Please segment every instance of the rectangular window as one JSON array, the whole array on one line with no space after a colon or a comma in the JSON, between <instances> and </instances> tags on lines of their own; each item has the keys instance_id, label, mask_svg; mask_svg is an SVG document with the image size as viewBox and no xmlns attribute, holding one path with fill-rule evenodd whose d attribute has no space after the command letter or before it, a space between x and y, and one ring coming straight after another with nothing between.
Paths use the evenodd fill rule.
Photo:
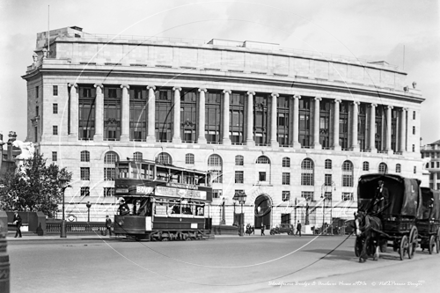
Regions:
<instances>
[{"instance_id":1,"label":"rectangular window","mask_svg":"<svg viewBox=\"0 0 440 293\"><path fill-rule=\"evenodd\" d=\"M417 172L417 168L418 167L414 166L413 173L416 174Z\"/></svg>"},{"instance_id":2,"label":"rectangular window","mask_svg":"<svg viewBox=\"0 0 440 293\"><path fill-rule=\"evenodd\" d=\"M90 196L90 188L88 187L81 187L80 194L81 192L81 196Z\"/></svg>"},{"instance_id":3,"label":"rectangular window","mask_svg":"<svg viewBox=\"0 0 440 293\"><path fill-rule=\"evenodd\" d=\"M291 214L281 214L281 224L290 224L291 222Z\"/></svg>"},{"instance_id":4,"label":"rectangular window","mask_svg":"<svg viewBox=\"0 0 440 293\"><path fill-rule=\"evenodd\" d=\"M325 186L332 186L332 174L325 174Z\"/></svg>"},{"instance_id":5,"label":"rectangular window","mask_svg":"<svg viewBox=\"0 0 440 293\"><path fill-rule=\"evenodd\" d=\"M345 201L352 201L353 199L353 193L345 192L343 192L342 195L342 200Z\"/></svg>"},{"instance_id":6,"label":"rectangular window","mask_svg":"<svg viewBox=\"0 0 440 293\"><path fill-rule=\"evenodd\" d=\"M417 119L416 118L416 113L417 112L413 111L413 120Z\"/></svg>"},{"instance_id":7,"label":"rectangular window","mask_svg":"<svg viewBox=\"0 0 440 293\"><path fill-rule=\"evenodd\" d=\"M52 153L52 160L53 162L57 161L57 153L58 152L54 151Z\"/></svg>"},{"instance_id":8,"label":"rectangular window","mask_svg":"<svg viewBox=\"0 0 440 293\"><path fill-rule=\"evenodd\" d=\"M213 198L220 198L222 195L222 190L220 189L214 189L212 190Z\"/></svg>"},{"instance_id":9,"label":"rectangular window","mask_svg":"<svg viewBox=\"0 0 440 293\"><path fill-rule=\"evenodd\" d=\"M412 152L415 152L415 144L412 144Z\"/></svg>"},{"instance_id":10,"label":"rectangular window","mask_svg":"<svg viewBox=\"0 0 440 293\"><path fill-rule=\"evenodd\" d=\"M301 185L306 186L313 186L314 184L314 177L312 173L302 173L301 176Z\"/></svg>"},{"instance_id":11,"label":"rectangular window","mask_svg":"<svg viewBox=\"0 0 440 293\"><path fill-rule=\"evenodd\" d=\"M36 86L35 90L35 94L37 99L39 98L39 86Z\"/></svg>"},{"instance_id":12,"label":"rectangular window","mask_svg":"<svg viewBox=\"0 0 440 293\"><path fill-rule=\"evenodd\" d=\"M56 126L53 126L53 135L58 135L58 126L54 125Z\"/></svg>"},{"instance_id":13,"label":"rectangular window","mask_svg":"<svg viewBox=\"0 0 440 293\"><path fill-rule=\"evenodd\" d=\"M266 180L266 172L259 172L259 181L261 182L265 182Z\"/></svg>"},{"instance_id":14,"label":"rectangular window","mask_svg":"<svg viewBox=\"0 0 440 293\"><path fill-rule=\"evenodd\" d=\"M244 183L244 171L235 171L235 183Z\"/></svg>"},{"instance_id":15,"label":"rectangular window","mask_svg":"<svg viewBox=\"0 0 440 293\"><path fill-rule=\"evenodd\" d=\"M53 114L58 114L58 105L59 104L55 103L53 105Z\"/></svg>"},{"instance_id":16,"label":"rectangular window","mask_svg":"<svg viewBox=\"0 0 440 293\"><path fill-rule=\"evenodd\" d=\"M289 201L290 199L290 191L282 191L282 201Z\"/></svg>"},{"instance_id":17,"label":"rectangular window","mask_svg":"<svg viewBox=\"0 0 440 293\"><path fill-rule=\"evenodd\" d=\"M58 86L57 85L53 85L53 96L58 96Z\"/></svg>"},{"instance_id":18,"label":"rectangular window","mask_svg":"<svg viewBox=\"0 0 440 293\"><path fill-rule=\"evenodd\" d=\"M347 187L353 187L353 176L351 175L344 175L343 173L342 178L342 186Z\"/></svg>"},{"instance_id":19,"label":"rectangular window","mask_svg":"<svg viewBox=\"0 0 440 293\"><path fill-rule=\"evenodd\" d=\"M413 135L417 134L416 133L416 127L414 126L413 125L412 130Z\"/></svg>"},{"instance_id":20,"label":"rectangular window","mask_svg":"<svg viewBox=\"0 0 440 293\"><path fill-rule=\"evenodd\" d=\"M104 168L104 181L114 181L116 176L116 173L115 168Z\"/></svg>"},{"instance_id":21,"label":"rectangular window","mask_svg":"<svg viewBox=\"0 0 440 293\"><path fill-rule=\"evenodd\" d=\"M301 193L301 197L306 199L308 201L313 201L314 199L314 193L309 191L302 191Z\"/></svg>"},{"instance_id":22,"label":"rectangular window","mask_svg":"<svg viewBox=\"0 0 440 293\"><path fill-rule=\"evenodd\" d=\"M440 162L437 162L437 168L440 168ZM438 173L439 177L440 180L440 173Z\"/></svg>"},{"instance_id":23,"label":"rectangular window","mask_svg":"<svg viewBox=\"0 0 440 293\"><path fill-rule=\"evenodd\" d=\"M282 175L282 185L290 185L290 173L286 172L283 172Z\"/></svg>"},{"instance_id":24,"label":"rectangular window","mask_svg":"<svg viewBox=\"0 0 440 293\"><path fill-rule=\"evenodd\" d=\"M115 194L115 188L111 187L104 187L104 191L103 189L104 193L103 196L106 197L113 197Z\"/></svg>"},{"instance_id":25,"label":"rectangular window","mask_svg":"<svg viewBox=\"0 0 440 293\"><path fill-rule=\"evenodd\" d=\"M36 106L35 110L36 108L36 116L39 116L39 106Z\"/></svg>"},{"instance_id":26,"label":"rectangular window","mask_svg":"<svg viewBox=\"0 0 440 293\"><path fill-rule=\"evenodd\" d=\"M80 170L80 176L81 180L88 181L90 180L90 168L88 167L81 167Z\"/></svg>"}]
</instances>

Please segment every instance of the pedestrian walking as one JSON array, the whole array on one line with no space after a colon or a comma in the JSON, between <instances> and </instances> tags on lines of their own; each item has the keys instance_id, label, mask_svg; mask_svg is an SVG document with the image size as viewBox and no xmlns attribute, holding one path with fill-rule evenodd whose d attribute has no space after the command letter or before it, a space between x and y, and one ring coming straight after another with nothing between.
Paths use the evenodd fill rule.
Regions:
<instances>
[{"instance_id":1,"label":"pedestrian walking","mask_svg":"<svg viewBox=\"0 0 440 293\"><path fill-rule=\"evenodd\" d=\"M261 225L261 236L265 236L264 232L265 228L264 224L262 222Z\"/></svg>"},{"instance_id":2,"label":"pedestrian walking","mask_svg":"<svg viewBox=\"0 0 440 293\"><path fill-rule=\"evenodd\" d=\"M112 221L108 215L106 215L106 235L108 231L110 238L112 235Z\"/></svg>"},{"instance_id":3,"label":"pedestrian walking","mask_svg":"<svg viewBox=\"0 0 440 293\"><path fill-rule=\"evenodd\" d=\"M298 221L296 229L297 229L296 234L297 235L298 233L301 238L301 230L302 226L300 221Z\"/></svg>"},{"instance_id":4,"label":"pedestrian walking","mask_svg":"<svg viewBox=\"0 0 440 293\"><path fill-rule=\"evenodd\" d=\"M16 231L15 238L19 237L20 238L22 237L21 228L22 224L22 220L18 212L15 212L14 215L13 222L16 226Z\"/></svg>"}]
</instances>

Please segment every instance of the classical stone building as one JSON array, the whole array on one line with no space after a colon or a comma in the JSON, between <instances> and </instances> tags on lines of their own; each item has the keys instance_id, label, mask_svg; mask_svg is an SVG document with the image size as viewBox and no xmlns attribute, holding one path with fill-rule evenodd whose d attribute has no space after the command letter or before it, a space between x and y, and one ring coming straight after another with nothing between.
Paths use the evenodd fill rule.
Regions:
<instances>
[{"instance_id":1,"label":"classical stone building","mask_svg":"<svg viewBox=\"0 0 440 293\"><path fill-rule=\"evenodd\" d=\"M117 200L114 195L114 161L128 158L159 160L185 167L212 171L215 198L210 212L214 223L232 224L234 210L239 213L241 206L232 199L237 191L245 191L247 198L244 208L246 222L254 224L254 214L258 207L267 206L272 209L264 220L269 226L282 222L307 221L318 226L332 216L349 217L353 214L340 207L355 206L357 179L362 174L373 172L397 173L409 177L421 177L421 163L419 142L421 106L424 99L415 85L407 86L406 74L385 62L368 62L341 56L327 56L314 52L299 52L273 44L246 41L242 42L214 39L206 43L191 41L123 36L106 36L87 34L78 27L70 27L50 32L49 50L47 50L47 32L38 34L34 62L23 77L28 83L28 127L27 140L35 143L48 158L73 172L72 189L68 190L67 214L85 215L85 202L92 201L91 216L98 218L113 211Z\"/></svg>"},{"instance_id":2,"label":"classical stone building","mask_svg":"<svg viewBox=\"0 0 440 293\"><path fill-rule=\"evenodd\" d=\"M440 139L430 144L423 146L421 150L422 158L424 158L426 170L429 172L429 187L435 190L440 190Z\"/></svg>"}]
</instances>

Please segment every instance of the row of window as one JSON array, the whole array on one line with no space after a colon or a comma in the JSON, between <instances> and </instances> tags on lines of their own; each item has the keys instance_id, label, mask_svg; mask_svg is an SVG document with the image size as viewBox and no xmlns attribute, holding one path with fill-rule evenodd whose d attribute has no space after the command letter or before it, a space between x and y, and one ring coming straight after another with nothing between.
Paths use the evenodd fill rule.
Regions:
<instances>
[{"instance_id":1,"label":"row of window","mask_svg":"<svg viewBox=\"0 0 440 293\"><path fill-rule=\"evenodd\" d=\"M440 161L436 161L438 162L430 162L426 163L426 168L440 168Z\"/></svg>"}]
</instances>

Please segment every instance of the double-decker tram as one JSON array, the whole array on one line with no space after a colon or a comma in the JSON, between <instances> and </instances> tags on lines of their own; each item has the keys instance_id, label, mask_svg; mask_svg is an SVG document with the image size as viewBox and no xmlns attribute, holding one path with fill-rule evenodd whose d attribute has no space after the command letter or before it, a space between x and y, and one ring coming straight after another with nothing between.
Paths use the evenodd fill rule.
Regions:
<instances>
[{"instance_id":1,"label":"double-decker tram","mask_svg":"<svg viewBox=\"0 0 440 293\"><path fill-rule=\"evenodd\" d=\"M212 190L209 173L145 160L140 161L129 160L116 162L115 194L120 200L120 205L117 213L114 218L114 234L124 235L138 240L142 239L157 240L191 240L208 238L211 230L210 205L212 201Z\"/></svg>"}]
</instances>

